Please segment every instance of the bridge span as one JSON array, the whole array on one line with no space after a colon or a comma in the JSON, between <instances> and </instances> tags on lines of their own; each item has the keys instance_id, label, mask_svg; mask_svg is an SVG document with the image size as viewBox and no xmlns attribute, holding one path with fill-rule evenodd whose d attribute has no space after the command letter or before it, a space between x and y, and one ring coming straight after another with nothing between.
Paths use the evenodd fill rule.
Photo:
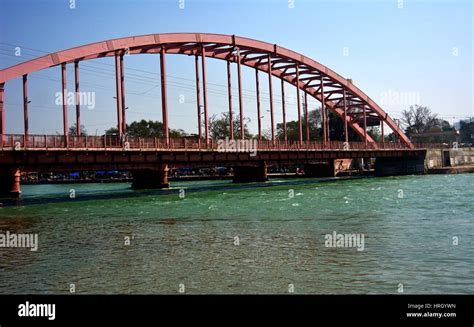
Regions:
<instances>
[{"instance_id":1,"label":"bridge span","mask_svg":"<svg viewBox=\"0 0 474 327\"><path fill-rule=\"evenodd\" d=\"M287 142L255 141L255 148L242 151L220 148L217 141L209 140L208 144L185 138L166 140L158 138L120 138L116 136L89 136L71 137L67 147L62 136L31 135L26 143L22 135L5 135L0 150L0 163L2 168L0 172L0 194L18 197L20 193L20 172L63 172L83 170L127 170L132 172L134 188L165 188L169 186L168 177L168 169L179 167L208 167L223 166L232 167L234 172L234 182L258 182L267 180L267 167L274 165L301 165L304 169L307 177L335 177L335 161L339 159L376 158L376 174L383 175L421 173L427 149L419 148L411 149L399 143L375 143L368 147L362 142L344 142L332 141L327 144L320 142Z\"/></svg>"},{"instance_id":2,"label":"bridge span","mask_svg":"<svg viewBox=\"0 0 474 327\"><path fill-rule=\"evenodd\" d=\"M224 165L234 167L234 181L257 181L266 179L266 166L274 164L304 164L307 175L334 176L334 160L345 158L377 158L376 171L381 174L418 173L426 150L413 144L400 127L381 107L353 83L322 64L306 56L278 45L239 36L203 33L167 33L133 36L102 41L52 53L0 70L0 194L19 195L21 171L53 171L109 169L131 170L134 178L134 187L166 187L168 166ZM159 138L131 138L127 131L125 83L127 79L126 67L127 55L153 54L159 56L162 131ZM81 112L80 79L81 63L107 57L115 58L115 87L116 111L111 111L116 118L117 136L81 136ZM187 131L196 138L171 139L170 134L166 66L169 55L186 55L194 59L195 68L191 74L195 76L196 96L196 113L190 118L196 122L197 131ZM220 151L210 129L206 63L210 59L225 61L227 69L223 73L227 78L228 113L227 120L228 137L232 140L246 140L245 122L248 117L256 118L258 131L255 136L257 151L254 155L243 152ZM58 112L62 113L62 135L56 136L30 134L28 84L35 72L60 66L61 103ZM5 100L12 95L6 95L5 84L14 79L21 79L23 88L20 97L23 101L23 135L14 135L7 131L8 114ZM256 111L244 111L243 79L242 68L254 70L256 102ZM294 141L288 136L287 119L286 88L291 88L296 92L297 137ZM70 134L67 83L67 67L74 67L75 120L76 132ZM260 95L261 87L260 75L266 75L269 108L263 108ZM316 123L309 120L309 97L321 104L316 109L320 118ZM270 121L268 141L263 137L262 112L269 112ZM237 70L237 95L232 93L232 66ZM282 109L281 135L278 135L275 111ZM274 98L275 87L281 91L281 107L276 108ZM310 122L318 130L316 140L311 139ZM369 131L370 127L378 128L380 143ZM339 135L334 134L334 119L341 124ZM350 129L354 132L350 138Z\"/></svg>"}]
</instances>

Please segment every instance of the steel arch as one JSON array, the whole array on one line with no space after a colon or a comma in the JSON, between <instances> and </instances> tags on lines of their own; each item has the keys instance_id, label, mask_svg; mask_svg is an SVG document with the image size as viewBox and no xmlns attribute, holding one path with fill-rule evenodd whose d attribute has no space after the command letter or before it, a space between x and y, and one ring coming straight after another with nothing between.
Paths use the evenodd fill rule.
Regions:
<instances>
[{"instance_id":1,"label":"steel arch","mask_svg":"<svg viewBox=\"0 0 474 327\"><path fill-rule=\"evenodd\" d=\"M382 121L387 124L399 139L409 148L414 148L413 144L388 114L363 92L349 81L320 63L294 51L269 43L232 35L200 33L166 33L127 37L93 43L49 54L5 69L0 71L0 85L11 79L23 76L36 71L60 65L98 58L114 56L120 54L163 53L180 54L200 56L203 46L207 55L205 56L237 63L236 52L238 51L241 64L273 75L295 86L312 96L341 118L363 138L366 136L368 142L375 143L359 123L362 116ZM346 113L343 106L344 99L346 103Z\"/></svg>"}]
</instances>

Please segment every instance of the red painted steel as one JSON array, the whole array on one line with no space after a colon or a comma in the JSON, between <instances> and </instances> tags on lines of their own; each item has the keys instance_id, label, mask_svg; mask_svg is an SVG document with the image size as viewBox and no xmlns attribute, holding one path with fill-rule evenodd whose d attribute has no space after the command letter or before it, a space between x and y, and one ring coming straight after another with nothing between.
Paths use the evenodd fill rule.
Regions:
<instances>
[{"instance_id":1,"label":"red painted steel","mask_svg":"<svg viewBox=\"0 0 474 327\"><path fill-rule=\"evenodd\" d=\"M330 112L327 107L326 110L326 121L327 129L326 127L327 135L327 141L328 143L331 142L331 119Z\"/></svg>"},{"instance_id":2,"label":"red painted steel","mask_svg":"<svg viewBox=\"0 0 474 327\"><path fill-rule=\"evenodd\" d=\"M260 94L260 90L259 73L258 69L255 70L256 76L256 96L257 112L258 132L258 140L262 140L261 118L261 109Z\"/></svg>"},{"instance_id":3,"label":"red painted steel","mask_svg":"<svg viewBox=\"0 0 474 327\"><path fill-rule=\"evenodd\" d=\"M75 78L75 97L76 117L76 134L77 136L81 136L81 132L80 123L81 125L80 118L80 93L79 82L79 62L75 60L74 64Z\"/></svg>"},{"instance_id":4,"label":"red painted steel","mask_svg":"<svg viewBox=\"0 0 474 327\"><path fill-rule=\"evenodd\" d=\"M301 109L300 92L300 88L298 87L296 88L297 92L297 106L298 118L299 138L300 145L302 145L303 141L302 125L301 116ZM296 68L296 85L299 85L300 83L299 65L297 63Z\"/></svg>"},{"instance_id":5,"label":"red painted steel","mask_svg":"<svg viewBox=\"0 0 474 327\"><path fill-rule=\"evenodd\" d=\"M367 139L367 122L365 106L361 107L363 108L363 118L364 134L364 143L367 147L368 140Z\"/></svg>"},{"instance_id":6,"label":"red painted steel","mask_svg":"<svg viewBox=\"0 0 474 327\"><path fill-rule=\"evenodd\" d=\"M1 151L15 151L15 147L17 142L22 146L32 151L42 150L45 151L70 151L74 150L87 151L123 151L120 137L116 135L98 136L90 136L70 137L70 144L67 150L62 146L63 136L59 135L29 135L29 139L26 142L23 134L5 134L4 143ZM170 139L168 146L166 138L140 137L133 137L129 136L128 138L130 149L143 150L165 150L163 151L184 149L189 150L202 151L203 149L199 147L197 140L183 138L177 139ZM286 145L282 142L277 142L273 145L271 140L263 140L257 142L256 147L258 151L269 150L273 150L277 151L284 150L344 150L344 142L340 141L334 141L326 146L321 142L317 141L303 142L302 146L298 141L288 141ZM369 144L367 148L364 142L349 142L350 150L380 149L382 144L380 142L373 144ZM394 149L400 149L411 150L405 145L398 142L385 142L386 145L385 150ZM451 145L441 144L421 144L417 144L417 149L430 148L449 148ZM210 140L210 144L208 150L218 150L218 144L214 140Z\"/></svg>"},{"instance_id":7,"label":"red painted steel","mask_svg":"<svg viewBox=\"0 0 474 327\"><path fill-rule=\"evenodd\" d=\"M199 65L199 58L197 54L195 57L195 69L196 89L197 110L198 135L199 137L198 143L199 141L199 146L201 143L202 135L201 108L201 99L200 90Z\"/></svg>"},{"instance_id":8,"label":"red painted steel","mask_svg":"<svg viewBox=\"0 0 474 327\"><path fill-rule=\"evenodd\" d=\"M116 96L117 120L117 125L118 133L121 137L123 133L122 128L123 127L122 122L122 117L121 100L121 96L120 75L121 77L120 69L119 56L116 52L115 57L115 66L116 92Z\"/></svg>"},{"instance_id":9,"label":"red painted steel","mask_svg":"<svg viewBox=\"0 0 474 327\"><path fill-rule=\"evenodd\" d=\"M240 50L241 49L237 48L237 62L238 84L239 106L240 129L240 137L243 141L245 137L244 115L243 102L242 82L241 69L241 57Z\"/></svg>"},{"instance_id":10,"label":"red painted steel","mask_svg":"<svg viewBox=\"0 0 474 327\"><path fill-rule=\"evenodd\" d=\"M385 139L384 130L384 123L381 119L380 124L381 122L381 140L384 148Z\"/></svg>"},{"instance_id":11,"label":"red painted steel","mask_svg":"<svg viewBox=\"0 0 474 327\"><path fill-rule=\"evenodd\" d=\"M283 131L284 143L287 144L287 137L286 118L286 108L285 99L285 92L284 87L285 89L284 81L285 80L281 79L281 88L282 106L283 124Z\"/></svg>"},{"instance_id":12,"label":"red painted steel","mask_svg":"<svg viewBox=\"0 0 474 327\"><path fill-rule=\"evenodd\" d=\"M310 134L309 117L308 101L308 97L306 92L304 93L305 109L305 115L306 133L306 141L309 142L310 140Z\"/></svg>"},{"instance_id":13,"label":"red painted steel","mask_svg":"<svg viewBox=\"0 0 474 327\"><path fill-rule=\"evenodd\" d=\"M325 106L325 102L323 101L321 101L321 114L322 118L323 138L323 144L326 145L327 140L328 142L327 131L327 124L326 120L327 118ZM320 77L320 86L321 98L324 98L324 82L322 74Z\"/></svg>"},{"instance_id":14,"label":"red painted steel","mask_svg":"<svg viewBox=\"0 0 474 327\"><path fill-rule=\"evenodd\" d=\"M5 106L4 104L5 100L4 87L4 83L0 83L0 146L3 147L4 136L2 135L6 134L5 117Z\"/></svg>"},{"instance_id":15,"label":"red painted steel","mask_svg":"<svg viewBox=\"0 0 474 327\"><path fill-rule=\"evenodd\" d=\"M62 96L63 118L63 124L64 146L67 147L69 146L68 119L68 107L67 102L66 75L66 63L62 63L61 65L62 85Z\"/></svg>"},{"instance_id":16,"label":"red painted steel","mask_svg":"<svg viewBox=\"0 0 474 327\"><path fill-rule=\"evenodd\" d=\"M28 112L28 85L28 75L26 74L24 75L23 76L23 105L24 111L23 109L24 115L24 134L25 140L28 140L29 129Z\"/></svg>"},{"instance_id":17,"label":"red painted steel","mask_svg":"<svg viewBox=\"0 0 474 327\"><path fill-rule=\"evenodd\" d=\"M348 128L347 111L347 106L346 95L346 91L347 90L343 89L343 97L344 115L344 128L345 142L349 143L347 142L349 141L348 134Z\"/></svg>"},{"instance_id":18,"label":"red painted steel","mask_svg":"<svg viewBox=\"0 0 474 327\"><path fill-rule=\"evenodd\" d=\"M162 46L160 53L160 64L161 86L161 92L162 106L163 134L167 146L169 143L169 137L168 118L167 95L166 72L166 67L165 50Z\"/></svg>"},{"instance_id":19,"label":"red painted steel","mask_svg":"<svg viewBox=\"0 0 474 327\"><path fill-rule=\"evenodd\" d=\"M122 119L122 133L125 134L126 132L126 112L125 97L124 68L124 54L122 53L121 52L119 61L120 63L120 79L121 95L121 99Z\"/></svg>"},{"instance_id":20,"label":"red painted steel","mask_svg":"<svg viewBox=\"0 0 474 327\"><path fill-rule=\"evenodd\" d=\"M268 64L267 62L268 67L268 71L269 91L269 100L270 106L271 124L271 128L272 142L274 145L275 141L275 134L274 113L273 98L272 77L272 59L271 55L268 55Z\"/></svg>"},{"instance_id":21,"label":"red painted steel","mask_svg":"<svg viewBox=\"0 0 474 327\"><path fill-rule=\"evenodd\" d=\"M205 136L205 140L206 146L209 146L209 138L208 117L208 105L207 96L206 65L206 51L205 47L201 44L201 56L202 60L203 90L204 113L204 120Z\"/></svg>"},{"instance_id":22,"label":"red painted steel","mask_svg":"<svg viewBox=\"0 0 474 327\"><path fill-rule=\"evenodd\" d=\"M234 138L233 114L232 105L232 93L231 72L231 62L227 60L227 79L228 95L228 99L229 119L229 123L230 139L233 140Z\"/></svg>"},{"instance_id":23,"label":"red painted steel","mask_svg":"<svg viewBox=\"0 0 474 327\"><path fill-rule=\"evenodd\" d=\"M204 44L210 48L207 56L218 59L236 61L233 57L229 55L235 47L252 53L255 57L245 59L242 64L262 71L266 69L260 65L261 56L271 54L274 59L284 63L302 66L301 74L309 75L305 79L324 75L331 87L337 89L335 93L341 92L342 89L346 89L351 101L366 105L371 115L379 117L407 147L413 148L413 144L392 119L371 99L354 85L330 69L311 59L293 51L276 45L247 38L229 35L197 33L171 33L167 34L154 34L121 38L99 42L53 53L10 67L0 71L0 84L17 77L33 72L65 63L71 63L78 60L88 60L103 57L115 56L115 52L130 48L129 54L152 53L159 53L162 46L166 46L166 53L191 55ZM351 128L363 138L364 130L358 123L356 117L349 115L344 116L343 110L336 105L336 101L323 97L318 88L310 82L306 84L306 80L296 80L294 75L281 66L272 70L273 76L283 79L300 89L304 87L306 92L318 100L324 102L327 109L346 121ZM368 142L375 144L374 140L368 135Z\"/></svg>"},{"instance_id":24,"label":"red painted steel","mask_svg":"<svg viewBox=\"0 0 474 327\"><path fill-rule=\"evenodd\" d=\"M330 119L330 113L329 109L325 106L326 124L326 130L327 142L330 143L331 141L331 136ZM322 103L323 104L325 104L324 100Z\"/></svg>"}]
</instances>

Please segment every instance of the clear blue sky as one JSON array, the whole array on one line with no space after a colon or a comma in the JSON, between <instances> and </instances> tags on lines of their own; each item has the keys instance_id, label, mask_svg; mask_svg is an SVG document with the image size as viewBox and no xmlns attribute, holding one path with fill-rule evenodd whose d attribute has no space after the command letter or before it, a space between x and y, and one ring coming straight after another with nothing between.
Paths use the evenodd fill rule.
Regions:
<instances>
[{"instance_id":1,"label":"clear blue sky","mask_svg":"<svg viewBox=\"0 0 474 327\"><path fill-rule=\"evenodd\" d=\"M0 0L0 68L4 68L43 54L93 42L124 36L171 32L202 32L234 34L278 44L313 58L347 78L352 78L356 84L396 119L410 104L393 102L383 103L385 94L397 92L406 95L411 93L420 98L415 101L427 106L450 122L474 115L473 96L473 2L468 0L423 1L405 0L401 9L397 0L362 1L348 0L342 1L294 0L294 8L289 8L289 0L237 0L217 1L185 0L185 9L179 9L179 0L146 1L142 0L75 0L76 9L70 9L70 0ZM159 76L159 57L154 55L127 56L125 71L128 113L128 121L143 119L161 120ZM109 58L81 64L81 91L96 91L96 109L83 109L82 121L90 134L102 133L104 129L115 125L114 74L113 61ZM168 59L170 126L196 132L196 103L194 89L194 63L192 58L170 55ZM60 90L60 69L52 68L29 75L30 133L54 133L62 130L61 107L54 104L54 94ZM225 63L209 59L209 105L211 113L219 113L227 110ZM22 133L22 101L21 78L6 83L7 133ZM252 120L251 131L256 130L254 75L250 69L244 68L245 111ZM280 95L279 84L275 83L276 120L281 123ZM268 106L267 83L262 75L263 106ZM293 102L288 109L290 119L296 119L296 106ZM73 79L72 67L68 67L68 85L72 91ZM69 110L71 125L74 121L74 107ZM21 47L21 57L15 57L15 47ZM269 128L269 115L265 113L264 124ZM311 108L317 108L317 101L310 101ZM294 90L288 87L288 95L293 96ZM184 96L184 103L179 103L180 94ZM348 56L343 55L347 46Z\"/></svg>"}]
</instances>

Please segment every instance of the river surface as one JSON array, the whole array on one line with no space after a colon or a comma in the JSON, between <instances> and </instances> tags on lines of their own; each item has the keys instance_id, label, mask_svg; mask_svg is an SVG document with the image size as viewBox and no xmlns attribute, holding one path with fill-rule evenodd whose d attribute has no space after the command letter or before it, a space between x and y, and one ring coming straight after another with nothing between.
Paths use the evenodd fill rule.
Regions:
<instances>
[{"instance_id":1,"label":"river surface","mask_svg":"<svg viewBox=\"0 0 474 327\"><path fill-rule=\"evenodd\" d=\"M313 179L275 180L261 184L233 184L229 181L172 182L172 189L165 191L132 191L129 184L22 185L22 199L16 203L5 200L0 208L0 233L38 233L38 250L0 247L0 294L67 294L74 283L76 293L138 294L187 293L275 293L348 294L441 293L474 293L474 174L458 174L349 179ZM326 236L335 232L364 235L363 252L354 247L327 247Z\"/></svg>"}]
</instances>

